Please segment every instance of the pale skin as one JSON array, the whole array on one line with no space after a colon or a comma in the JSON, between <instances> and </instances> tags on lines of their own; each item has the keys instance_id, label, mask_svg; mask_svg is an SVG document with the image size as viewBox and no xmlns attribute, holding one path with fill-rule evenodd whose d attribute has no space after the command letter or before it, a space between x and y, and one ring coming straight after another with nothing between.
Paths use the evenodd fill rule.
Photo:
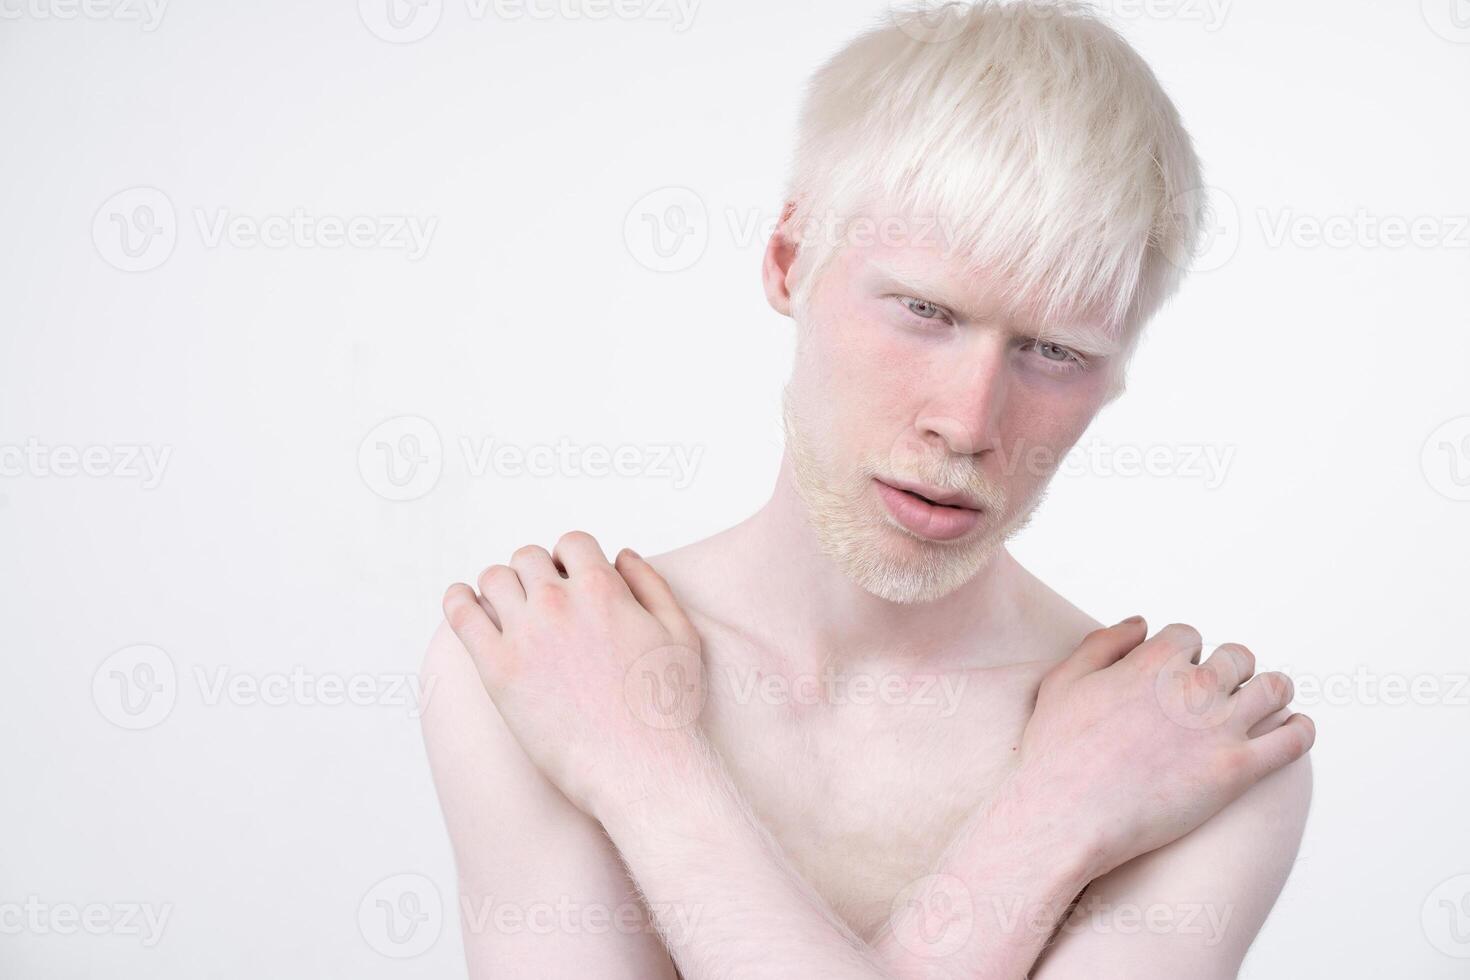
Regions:
<instances>
[{"instance_id":1,"label":"pale skin","mask_svg":"<svg viewBox=\"0 0 1470 980\"><path fill-rule=\"evenodd\" d=\"M747 521L705 540L648 561L625 549L611 563L591 535L572 531L547 550L531 545L444 596L446 622L431 641L423 671L436 679L423 717L426 739L459 870L463 932L471 976L728 977L1232 978L1281 889L1297 850L1310 796L1311 721L1290 711L1291 682L1256 670L1250 650L1234 644L1203 651L1197 630L1176 622L1151 634L1141 619L1104 629L1025 571L998 540L976 573L941 599L898 604L861 589L825 552L807 517L788 452L769 503ZM1119 386L1101 332L1076 333L1088 367L1059 369L1059 347L1039 347L1024 320L996 307L993 291L922 247L850 247L818 283L793 384L834 468L889 456L905 438L973 467L1017 509L1034 500L1050 474L1003 466L1004 446L1070 447ZM788 315L795 245L782 222L762 266L768 299ZM885 552L901 561L926 545L891 522L874 521Z\"/></svg>"}]
</instances>

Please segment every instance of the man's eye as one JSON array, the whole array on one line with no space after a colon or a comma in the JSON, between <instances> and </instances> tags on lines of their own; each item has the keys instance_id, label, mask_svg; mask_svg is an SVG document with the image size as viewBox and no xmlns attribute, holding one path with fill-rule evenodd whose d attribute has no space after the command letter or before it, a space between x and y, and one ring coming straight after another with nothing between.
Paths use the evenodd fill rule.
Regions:
<instances>
[{"instance_id":1,"label":"man's eye","mask_svg":"<svg viewBox=\"0 0 1470 980\"><path fill-rule=\"evenodd\" d=\"M908 310L923 319L948 320L947 312L941 307L929 301L910 297L901 297L900 299Z\"/></svg>"},{"instance_id":2,"label":"man's eye","mask_svg":"<svg viewBox=\"0 0 1470 980\"><path fill-rule=\"evenodd\" d=\"M1043 358L1057 365L1073 369L1081 368L1086 366L1086 361L1078 354L1070 349L1054 343L1037 340L1033 340L1027 345L1038 352Z\"/></svg>"}]
</instances>

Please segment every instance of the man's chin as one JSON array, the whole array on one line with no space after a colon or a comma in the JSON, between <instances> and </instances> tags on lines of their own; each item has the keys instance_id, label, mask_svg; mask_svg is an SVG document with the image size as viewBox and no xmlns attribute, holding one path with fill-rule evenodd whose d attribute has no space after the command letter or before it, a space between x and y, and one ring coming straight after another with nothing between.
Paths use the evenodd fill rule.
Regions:
<instances>
[{"instance_id":1,"label":"man's chin","mask_svg":"<svg viewBox=\"0 0 1470 980\"><path fill-rule=\"evenodd\" d=\"M899 604L913 604L937 601L955 592L975 577L994 555L998 543L989 535L953 542L928 541L886 520L881 520L873 529L872 539L865 543L851 542L835 556L849 578L875 597Z\"/></svg>"}]
</instances>

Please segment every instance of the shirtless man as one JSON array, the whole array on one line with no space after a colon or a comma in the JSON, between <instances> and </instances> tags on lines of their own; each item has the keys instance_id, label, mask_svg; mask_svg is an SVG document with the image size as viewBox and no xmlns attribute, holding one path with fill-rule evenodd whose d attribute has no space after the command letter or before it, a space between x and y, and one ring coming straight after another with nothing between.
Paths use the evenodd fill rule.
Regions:
<instances>
[{"instance_id":1,"label":"shirtless man","mask_svg":"<svg viewBox=\"0 0 1470 980\"><path fill-rule=\"evenodd\" d=\"M1179 205L1200 182L1199 166L1173 107L1134 51L1086 12L1070 8L976 4L939 23L909 16L859 38L817 73L807 99L789 203L763 257L765 294L798 328L796 364L784 396L787 447L770 501L745 522L650 561L624 548L611 563L591 535L571 531L549 551L530 545L444 596L445 621L426 652L425 736L459 871L464 938L472 977L561 978L892 977L1209 980L1232 977L1283 885L1299 844L1310 795L1311 721L1290 711L1291 682L1256 670L1249 650L1230 643L1205 656L1198 631L1179 623L1149 633L1137 616L1105 629L1021 568L1004 545L1034 511L1061 458L1115 396L1142 327L1174 290L1200 229L1197 210ZM897 236L857 239L855 217L882 217ZM841 238L811 231L835 214ZM1096 555L1100 569L1133 556Z\"/></svg>"}]
</instances>

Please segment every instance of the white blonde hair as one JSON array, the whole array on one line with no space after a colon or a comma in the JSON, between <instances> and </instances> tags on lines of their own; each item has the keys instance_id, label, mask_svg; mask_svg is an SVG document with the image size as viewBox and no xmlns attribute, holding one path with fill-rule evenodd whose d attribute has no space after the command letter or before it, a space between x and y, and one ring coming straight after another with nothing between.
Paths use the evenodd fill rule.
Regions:
<instances>
[{"instance_id":1,"label":"white blonde hair","mask_svg":"<svg viewBox=\"0 0 1470 980\"><path fill-rule=\"evenodd\" d=\"M942 219L947 230L945 243L973 274L993 276L1007 303L1033 311L1043 323L1085 312L1102 317L1109 335L1131 352L1141 328L1177 289L1201 228L1201 167L1177 111L1148 66L1126 41L1087 6L1068 0L977 1L894 10L882 24L858 36L813 74L801 109L797 145L786 198L796 228L882 209L887 214ZM805 240L799 234L798 271L793 301L800 318L814 281L841 244L828 238Z\"/></svg>"}]
</instances>

